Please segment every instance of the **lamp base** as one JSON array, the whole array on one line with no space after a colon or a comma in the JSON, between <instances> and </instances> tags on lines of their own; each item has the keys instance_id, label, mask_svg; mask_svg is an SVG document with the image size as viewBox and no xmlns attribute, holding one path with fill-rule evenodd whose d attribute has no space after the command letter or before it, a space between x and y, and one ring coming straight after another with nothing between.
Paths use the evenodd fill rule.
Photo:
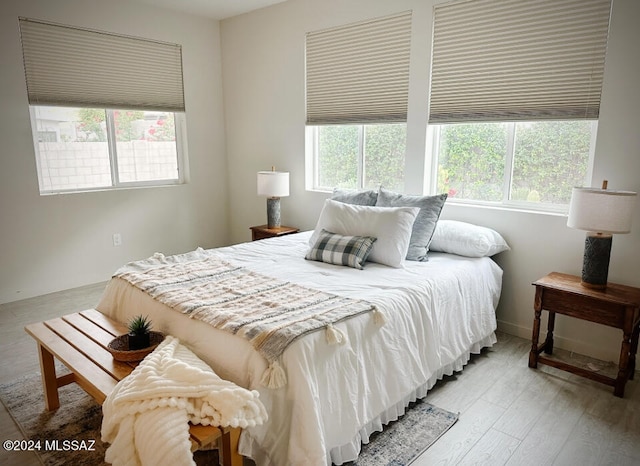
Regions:
<instances>
[{"instance_id":1,"label":"lamp base","mask_svg":"<svg viewBox=\"0 0 640 466\"><path fill-rule=\"evenodd\" d=\"M605 290L606 288L606 284L593 284L583 281L581 281L581 286L583 286L583 287L595 290Z\"/></svg>"},{"instance_id":2,"label":"lamp base","mask_svg":"<svg viewBox=\"0 0 640 466\"><path fill-rule=\"evenodd\" d=\"M608 272L612 242L612 235L593 233L589 232L585 240L585 245L582 274L582 285L592 289L606 289Z\"/></svg>"},{"instance_id":3,"label":"lamp base","mask_svg":"<svg viewBox=\"0 0 640 466\"><path fill-rule=\"evenodd\" d=\"M271 198L267 198L267 228L277 228L281 226L280 205L280 198L276 197Z\"/></svg>"}]
</instances>

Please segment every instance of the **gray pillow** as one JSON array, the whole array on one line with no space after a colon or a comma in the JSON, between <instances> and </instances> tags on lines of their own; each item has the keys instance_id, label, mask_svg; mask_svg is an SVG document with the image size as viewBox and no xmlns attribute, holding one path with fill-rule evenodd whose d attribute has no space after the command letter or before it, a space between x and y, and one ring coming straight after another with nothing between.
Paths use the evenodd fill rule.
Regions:
<instances>
[{"instance_id":1,"label":"gray pillow","mask_svg":"<svg viewBox=\"0 0 640 466\"><path fill-rule=\"evenodd\" d=\"M369 206L376 206L378 194L375 190L353 190L334 188L331 199L337 201L349 204Z\"/></svg>"},{"instance_id":2,"label":"gray pillow","mask_svg":"<svg viewBox=\"0 0 640 466\"><path fill-rule=\"evenodd\" d=\"M442 209L447 198L447 193L431 196L424 196L406 195L389 191L381 188L378 194L377 199L376 206L387 207L419 207L420 210L413 225L409 248L406 258L407 260L422 261L426 261L429 247L434 231Z\"/></svg>"}]
</instances>

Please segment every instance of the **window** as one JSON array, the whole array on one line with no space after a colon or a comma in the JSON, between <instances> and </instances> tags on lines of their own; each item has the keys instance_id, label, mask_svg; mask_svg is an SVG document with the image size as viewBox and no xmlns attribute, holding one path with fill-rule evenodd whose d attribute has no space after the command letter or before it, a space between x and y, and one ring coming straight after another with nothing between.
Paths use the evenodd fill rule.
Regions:
<instances>
[{"instance_id":1,"label":"window","mask_svg":"<svg viewBox=\"0 0 640 466\"><path fill-rule=\"evenodd\" d=\"M176 184L183 181L184 137L184 104L181 49L179 45L56 24L20 17L20 29L40 192L44 194L137 186Z\"/></svg>"},{"instance_id":2,"label":"window","mask_svg":"<svg viewBox=\"0 0 640 466\"><path fill-rule=\"evenodd\" d=\"M381 185L388 189L400 192L404 190L404 176L406 133L406 124L379 124L377 125L333 125L308 127L307 138L312 140L313 166L315 176L312 187L317 190L329 190L335 187L352 189L369 188L377 189Z\"/></svg>"},{"instance_id":3,"label":"window","mask_svg":"<svg viewBox=\"0 0 640 466\"><path fill-rule=\"evenodd\" d=\"M352 188L376 188L381 184L390 189L402 191L404 187L404 171L411 21L411 12L403 12L391 16L309 33L306 39L306 98L307 107L306 156L306 189L329 190L335 187Z\"/></svg>"},{"instance_id":4,"label":"window","mask_svg":"<svg viewBox=\"0 0 640 466\"><path fill-rule=\"evenodd\" d=\"M434 150L437 156L437 192L447 192L451 200L466 200L496 202L514 206L525 203L555 211L554 205L567 205L570 201L572 187L585 184L593 158L595 135L597 123L593 121L577 120L569 121L474 123L438 125L435 129Z\"/></svg>"},{"instance_id":5,"label":"window","mask_svg":"<svg viewBox=\"0 0 640 466\"><path fill-rule=\"evenodd\" d=\"M451 199L501 203L550 210L563 210L569 202L572 187L590 182L603 76L611 0L560 0L552 2L523 2L519 0L479 0L474 2L454 2L435 6L429 121L435 165L433 180L438 190L448 192Z\"/></svg>"},{"instance_id":6,"label":"window","mask_svg":"<svg viewBox=\"0 0 640 466\"><path fill-rule=\"evenodd\" d=\"M38 140L34 141L41 194L149 184L166 184L180 181L179 153L180 146L177 142L176 120L180 123L182 115L166 112L131 110L111 110L87 108L31 106L32 124Z\"/></svg>"}]
</instances>

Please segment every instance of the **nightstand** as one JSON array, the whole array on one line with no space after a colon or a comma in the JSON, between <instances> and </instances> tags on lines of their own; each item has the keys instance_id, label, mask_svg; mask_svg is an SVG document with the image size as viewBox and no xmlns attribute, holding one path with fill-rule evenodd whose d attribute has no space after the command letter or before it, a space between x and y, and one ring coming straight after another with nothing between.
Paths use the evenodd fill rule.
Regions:
<instances>
[{"instance_id":1,"label":"nightstand","mask_svg":"<svg viewBox=\"0 0 640 466\"><path fill-rule=\"evenodd\" d=\"M609 283L604 291L582 287L580 277L554 272L532 283L536 288L534 305L535 315L533 325L532 345L529 357L529 367L536 368L538 363L549 365L614 387L614 396L623 397L626 380L633 379L640 328L640 288ZM613 378L540 355L543 351L548 354L553 354L553 335L556 313L620 329L623 333L617 378ZM549 314L547 335L542 345L538 345L540 329L540 317L543 310L547 310Z\"/></svg>"},{"instance_id":2,"label":"nightstand","mask_svg":"<svg viewBox=\"0 0 640 466\"><path fill-rule=\"evenodd\" d=\"M268 238L282 236L299 232L298 228L283 226L272 228L270 228L266 225L256 226L250 227L252 234L252 241Z\"/></svg>"}]
</instances>

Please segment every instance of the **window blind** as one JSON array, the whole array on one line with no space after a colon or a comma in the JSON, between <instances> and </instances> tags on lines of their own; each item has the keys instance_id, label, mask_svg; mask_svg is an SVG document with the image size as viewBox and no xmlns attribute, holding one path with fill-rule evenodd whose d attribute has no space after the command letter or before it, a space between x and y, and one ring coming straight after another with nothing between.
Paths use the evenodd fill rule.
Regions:
<instances>
[{"instance_id":1,"label":"window blind","mask_svg":"<svg viewBox=\"0 0 640 466\"><path fill-rule=\"evenodd\" d=\"M319 31L306 33L306 99L307 125L398 122L406 120L407 111L411 29L411 11L385 17Z\"/></svg>"},{"instance_id":2,"label":"window blind","mask_svg":"<svg viewBox=\"0 0 640 466\"><path fill-rule=\"evenodd\" d=\"M611 5L611 0L477 0L442 4L434 7L434 19L429 123L440 123L480 121L567 119L598 119Z\"/></svg>"},{"instance_id":3,"label":"window blind","mask_svg":"<svg viewBox=\"0 0 640 466\"><path fill-rule=\"evenodd\" d=\"M45 105L155 110L181 112L185 110L182 74L182 57L180 45L55 24L20 17L20 29L29 102L33 105Z\"/></svg>"}]
</instances>

